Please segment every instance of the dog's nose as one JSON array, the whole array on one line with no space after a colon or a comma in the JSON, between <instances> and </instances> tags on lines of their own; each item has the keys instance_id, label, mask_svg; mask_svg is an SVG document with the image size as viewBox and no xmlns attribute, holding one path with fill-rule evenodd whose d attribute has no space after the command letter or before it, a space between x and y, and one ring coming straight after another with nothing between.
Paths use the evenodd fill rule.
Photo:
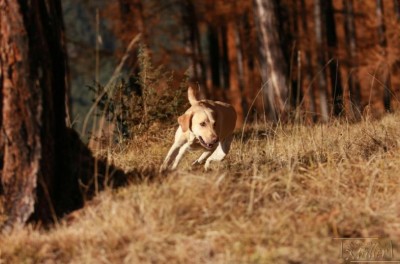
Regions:
<instances>
[{"instance_id":1,"label":"dog's nose","mask_svg":"<svg viewBox=\"0 0 400 264\"><path fill-rule=\"evenodd\" d=\"M211 143L213 144L217 143L219 139L218 139L217 135L216 138L215 136Z\"/></svg>"}]
</instances>

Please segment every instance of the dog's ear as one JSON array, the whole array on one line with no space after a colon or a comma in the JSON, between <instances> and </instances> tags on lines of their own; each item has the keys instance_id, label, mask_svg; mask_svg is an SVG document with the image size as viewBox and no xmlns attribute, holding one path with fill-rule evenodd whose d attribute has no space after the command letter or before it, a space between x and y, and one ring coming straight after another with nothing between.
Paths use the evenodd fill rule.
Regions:
<instances>
[{"instance_id":1,"label":"dog's ear","mask_svg":"<svg viewBox=\"0 0 400 264\"><path fill-rule=\"evenodd\" d=\"M178 122L181 127L183 132L186 132L190 127L190 126L192 115L191 113L186 113L178 117Z\"/></svg>"},{"instance_id":2,"label":"dog's ear","mask_svg":"<svg viewBox=\"0 0 400 264\"><path fill-rule=\"evenodd\" d=\"M190 86L189 85L188 92L188 98L190 105L194 105L198 103L198 99L196 95L195 90Z\"/></svg>"}]
</instances>

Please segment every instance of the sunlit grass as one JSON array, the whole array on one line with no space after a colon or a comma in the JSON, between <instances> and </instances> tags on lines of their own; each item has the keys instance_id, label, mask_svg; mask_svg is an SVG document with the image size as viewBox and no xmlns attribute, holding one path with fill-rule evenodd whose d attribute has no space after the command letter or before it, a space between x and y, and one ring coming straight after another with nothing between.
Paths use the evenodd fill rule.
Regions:
<instances>
[{"instance_id":1,"label":"sunlit grass","mask_svg":"<svg viewBox=\"0 0 400 264\"><path fill-rule=\"evenodd\" d=\"M142 181L117 190L105 190L67 221L63 221L54 228L46 231L31 227L0 237L0 263L110 263L340 263L340 243L333 237L388 237L395 242L400 240L399 172L400 168L400 115L388 115L380 121L364 121L353 125L340 120L330 124L310 126L298 125L285 125L277 128L267 125L246 129L241 143L242 133L237 133L230 153L222 163L213 164L211 172L204 172L202 167L191 168L190 164L202 152L194 151L185 156L177 170L165 176L156 176L156 181ZM158 167L172 143L175 128L169 127L136 139L100 153L126 172L136 168Z\"/></svg>"}]
</instances>

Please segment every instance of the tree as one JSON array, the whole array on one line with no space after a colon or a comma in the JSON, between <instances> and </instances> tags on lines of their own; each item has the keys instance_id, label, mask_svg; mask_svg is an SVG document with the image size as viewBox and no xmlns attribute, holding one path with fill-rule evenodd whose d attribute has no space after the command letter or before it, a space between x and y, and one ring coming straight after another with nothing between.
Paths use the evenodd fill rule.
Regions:
<instances>
[{"instance_id":1,"label":"tree","mask_svg":"<svg viewBox=\"0 0 400 264\"><path fill-rule=\"evenodd\" d=\"M229 21L227 27L227 42L228 54L229 76L229 86L232 104L237 112L237 120L236 127L241 127L243 124L242 94L240 84L240 60L239 56L240 52L237 43L238 34L236 25L233 21Z\"/></svg>"},{"instance_id":2,"label":"tree","mask_svg":"<svg viewBox=\"0 0 400 264\"><path fill-rule=\"evenodd\" d=\"M52 0L33 0L28 3L23 0L0 0L0 86L1 106L0 125L3 132L0 136L0 143L2 163L1 172L1 179L6 211L8 218L3 228L7 229L25 223L30 217L49 223L65 213L83 205L82 189L78 187L81 182L91 195L92 182L93 168L94 160L90 152L81 142L77 134L66 126L66 111L65 100L67 68L64 35L64 31L60 1ZM102 177L98 177L99 182L106 177L106 165L100 161L98 170Z\"/></svg>"},{"instance_id":3,"label":"tree","mask_svg":"<svg viewBox=\"0 0 400 264\"><path fill-rule=\"evenodd\" d=\"M353 4L353 0L343 0L343 4L345 11L345 21L344 25L345 29L346 49L346 54L348 58L347 63L348 78L348 82L350 94L349 96L350 100L350 107L352 115L355 120L359 120L361 116L361 92L360 83L357 74L353 72L355 67L357 66L357 53L356 55L357 46L355 26L354 17Z\"/></svg>"},{"instance_id":4,"label":"tree","mask_svg":"<svg viewBox=\"0 0 400 264\"><path fill-rule=\"evenodd\" d=\"M400 19L400 1L398 0L393 0L394 2L395 11L397 20L399 23Z\"/></svg>"},{"instance_id":5,"label":"tree","mask_svg":"<svg viewBox=\"0 0 400 264\"><path fill-rule=\"evenodd\" d=\"M315 26L315 30L317 49L317 71L320 71L318 75L319 97L319 101L321 112L321 120L326 123L329 119L328 113L327 94L327 85L325 69L325 52L323 38L325 34L325 30L323 30L323 26L325 21L325 14L322 10L322 5L325 0L314 0L314 12Z\"/></svg>"},{"instance_id":6,"label":"tree","mask_svg":"<svg viewBox=\"0 0 400 264\"><path fill-rule=\"evenodd\" d=\"M221 69L220 64L221 62L219 58L220 58L219 39L218 29L214 26L210 24L209 24L207 30L208 28L207 34L209 54L209 64L211 75L210 73L211 81L211 85L210 90L211 90L213 94L213 98L217 98L216 92L221 89L221 79L222 79L220 71Z\"/></svg>"},{"instance_id":7,"label":"tree","mask_svg":"<svg viewBox=\"0 0 400 264\"><path fill-rule=\"evenodd\" d=\"M181 6L182 14L182 24L186 26L185 39L186 45L188 48L192 62L192 66L195 80L200 82L203 87L205 87L207 78L206 73L206 69L205 64L203 58L203 52L202 50L200 34L198 26L198 21L196 11L196 7L192 0L182 0ZM202 91L207 97L207 89L202 89Z\"/></svg>"},{"instance_id":8,"label":"tree","mask_svg":"<svg viewBox=\"0 0 400 264\"><path fill-rule=\"evenodd\" d=\"M336 25L334 15L334 10L332 0L327 1L323 1L324 4L323 9L326 14L325 16L326 20L325 22L326 32L327 54L329 59L337 57L334 55L338 48L338 44L336 30ZM330 63L329 65L333 104L333 113L337 116L341 115L343 111L343 90L342 85L341 74L339 68L339 64Z\"/></svg>"},{"instance_id":9,"label":"tree","mask_svg":"<svg viewBox=\"0 0 400 264\"><path fill-rule=\"evenodd\" d=\"M4 190L6 211L9 216L9 223L24 223L34 211L36 191L39 196L50 196L54 192L55 176L62 161L62 152L56 148L58 142L66 137L65 110L65 81L66 65L61 8L59 1L33 1L28 6L25 1L9 0L3 0L0 9L0 41L1 45L0 53L1 79L0 86L2 98L1 112L2 110L1 126L4 132L1 139L1 147L3 151L3 164L1 177ZM40 210L39 214L50 216L53 208L49 203L45 202L49 197L38 197Z\"/></svg>"},{"instance_id":10,"label":"tree","mask_svg":"<svg viewBox=\"0 0 400 264\"><path fill-rule=\"evenodd\" d=\"M312 121L315 122L316 120L315 105L314 86L312 83L312 77L314 73L312 65L312 59L311 55L310 46L308 42L305 43L308 44L305 48L304 55L304 64L306 69L305 73L307 81L309 85L309 87L307 91L306 91L309 98L309 110L311 117ZM302 34L305 35L309 34L307 19L307 12L305 2L305 0L301 0L300 3L300 14ZM299 40L302 41L302 39Z\"/></svg>"},{"instance_id":11,"label":"tree","mask_svg":"<svg viewBox=\"0 0 400 264\"><path fill-rule=\"evenodd\" d=\"M288 98L287 75L287 67L280 41L278 27L278 17L276 13L276 3L272 0L254 0L254 10L258 32L260 60L261 74L264 84L269 83L269 84L265 90L265 96L269 104L270 115L275 122L278 119L280 114L283 114L286 110L286 105Z\"/></svg>"},{"instance_id":12,"label":"tree","mask_svg":"<svg viewBox=\"0 0 400 264\"><path fill-rule=\"evenodd\" d=\"M386 52L387 47L386 30L383 13L384 8L382 0L377 0L376 3L376 13L378 21L378 30L379 44L381 48L382 52L381 53L385 60L386 60L387 56L387 50ZM382 69L383 72L384 84L383 90L384 89L383 101L384 107L387 112L391 112L391 89L390 70L388 66ZM382 67L385 65L379 65Z\"/></svg>"}]
</instances>

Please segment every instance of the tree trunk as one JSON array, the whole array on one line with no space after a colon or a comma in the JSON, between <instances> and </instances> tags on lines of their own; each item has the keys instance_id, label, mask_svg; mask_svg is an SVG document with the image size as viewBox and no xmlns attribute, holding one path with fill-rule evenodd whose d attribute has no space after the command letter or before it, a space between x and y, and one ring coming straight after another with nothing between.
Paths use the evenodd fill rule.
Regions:
<instances>
[{"instance_id":1,"label":"tree trunk","mask_svg":"<svg viewBox=\"0 0 400 264\"><path fill-rule=\"evenodd\" d=\"M332 0L324 0L324 9L326 13L326 19L325 23L326 31L327 46L328 50L327 49L328 58L336 58L336 52L338 47L336 31L336 25L334 16L334 12ZM339 64L331 63L329 65L333 104L333 111L335 116L338 116L342 114L344 109L343 106L343 94L342 81L341 74L339 68Z\"/></svg>"},{"instance_id":2,"label":"tree trunk","mask_svg":"<svg viewBox=\"0 0 400 264\"><path fill-rule=\"evenodd\" d=\"M119 19L114 18L111 14L110 20L113 20L115 34L119 37L119 41L121 41L122 46L127 47L132 39L137 35L141 34L141 41L144 45L148 46L148 34L146 30L146 19L145 12L142 0L117 0L118 7L118 12L115 12L115 16ZM130 67L134 67L136 60L127 62ZM110 15L108 12L105 16Z\"/></svg>"},{"instance_id":3,"label":"tree trunk","mask_svg":"<svg viewBox=\"0 0 400 264\"><path fill-rule=\"evenodd\" d=\"M278 17L276 13L276 8L274 0L255 0L254 9L259 41L259 50L261 61L261 74L264 84L269 83L266 90L265 95L269 104L270 112L272 119L276 122L280 116L286 112L288 95L287 78L287 66L281 46L278 31Z\"/></svg>"},{"instance_id":4,"label":"tree trunk","mask_svg":"<svg viewBox=\"0 0 400 264\"><path fill-rule=\"evenodd\" d=\"M387 50L386 28L384 20L383 11L384 9L382 0L377 0L376 3L376 13L378 20L378 30L379 44L381 47L382 51L382 55L385 59L387 57L387 53L386 48ZM386 112L391 112L391 89L390 70L389 66L382 63L381 68L382 66L382 75L384 79L383 84L384 82L384 90L383 101L384 107Z\"/></svg>"},{"instance_id":5,"label":"tree trunk","mask_svg":"<svg viewBox=\"0 0 400 264\"><path fill-rule=\"evenodd\" d=\"M201 86L205 88L207 83L206 68L203 57L203 51L202 51L200 35L198 25L196 10L194 4L191 0L184 0L182 4L183 5L182 12L182 22L186 25L187 29L187 40L190 44L190 51L192 59L193 70L195 79L196 82L200 82ZM208 97L208 89L202 89L202 94L206 97Z\"/></svg>"},{"instance_id":6,"label":"tree trunk","mask_svg":"<svg viewBox=\"0 0 400 264\"><path fill-rule=\"evenodd\" d=\"M312 77L314 74L312 63L310 48L310 45L305 46L304 56L305 74L307 80L308 86L308 90L306 91L308 95L309 101L309 111L313 122L317 121L316 120L316 111L314 91L314 85L312 82ZM307 21L307 13L305 4L305 0L301 0L300 5L301 3L300 11L302 34L302 35L306 35L309 33ZM306 44L310 44L309 43L306 42Z\"/></svg>"},{"instance_id":7,"label":"tree trunk","mask_svg":"<svg viewBox=\"0 0 400 264\"><path fill-rule=\"evenodd\" d=\"M322 31L324 20L324 14L321 9L322 7L321 3L325 0L314 0L314 10L315 28L317 47L317 71L319 71L318 75L319 95L319 101L321 112L321 120L326 123L329 119L328 113L327 92L327 88L325 68L325 48L323 40L323 36L325 32Z\"/></svg>"},{"instance_id":8,"label":"tree trunk","mask_svg":"<svg viewBox=\"0 0 400 264\"><path fill-rule=\"evenodd\" d=\"M64 39L64 32L60 0L31 0L28 6L24 0L0 0L0 124L2 131L0 141L2 163L1 172L1 180L5 204L5 210L8 218L3 227L6 231L14 226L24 224L30 217L47 223L64 214L83 205L82 191L79 187L79 182L87 187L89 197L93 192L93 167L95 163L90 151L82 144L77 134L66 126L66 114L65 99L67 66ZM108 168L103 161L98 161L98 170L103 184L106 180ZM119 178L122 172L116 171Z\"/></svg>"},{"instance_id":9,"label":"tree trunk","mask_svg":"<svg viewBox=\"0 0 400 264\"><path fill-rule=\"evenodd\" d=\"M2 120L1 124L4 134L2 149L4 153L2 173L1 178L4 190L6 210L9 217L9 223L22 224L31 216L36 206L39 217L48 218L54 216L54 207L49 202L54 191L55 180L54 176L61 160L56 147L56 142L65 139L66 127L65 121L66 61L64 42L61 6L59 1L31 1L29 7L24 1L10 0L3 0L0 9L0 48L0 72L1 79L0 86L2 97ZM36 194L38 198L38 203L34 203Z\"/></svg>"},{"instance_id":10,"label":"tree trunk","mask_svg":"<svg viewBox=\"0 0 400 264\"><path fill-rule=\"evenodd\" d=\"M353 0L343 0L343 5L345 9L345 28L346 50L348 60L347 64L348 68L347 70L348 74L348 80L350 104L350 108L352 115L355 120L359 120L361 117L361 89L359 80L357 75L354 71L355 67L357 67L357 53L356 55L357 46L355 26L354 17L353 4Z\"/></svg>"},{"instance_id":11,"label":"tree trunk","mask_svg":"<svg viewBox=\"0 0 400 264\"><path fill-rule=\"evenodd\" d=\"M219 45L218 30L212 25L208 25L208 38L209 58L210 72L209 76L211 76L211 86L210 88L213 99L217 98L217 90L221 90L220 69L220 62L219 57L220 59Z\"/></svg>"},{"instance_id":12,"label":"tree trunk","mask_svg":"<svg viewBox=\"0 0 400 264\"><path fill-rule=\"evenodd\" d=\"M393 0L394 2L395 12L398 23L400 20L400 0Z\"/></svg>"},{"instance_id":13,"label":"tree trunk","mask_svg":"<svg viewBox=\"0 0 400 264\"><path fill-rule=\"evenodd\" d=\"M249 107L247 99L248 97L246 87L248 85L247 81L250 73L248 66L248 58L246 52L246 42L248 42L245 32L248 25L248 14L246 11L246 14L241 16L238 21L236 39L236 47L238 54L239 78L239 85L241 93L241 101L242 105L243 117L245 116L249 109L247 108Z\"/></svg>"},{"instance_id":14,"label":"tree trunk","mask_svg":"<svg viewBox=\"0 0 400 264\"><path fill-rule=\"evenodd\" d=\"M235 23L231 21L232 22L228 22L227 29L227 39L228 55L229 77L230 100L237 113L237 118L236 127L238 128L243 125L243 117L242 100L240 87L239 74L238 51L236 41L237 35Z\"/></svg>"},{"instance_id":15,"label":"tree trunk","mask_svg":"<svg viewBox=\"0 0 400 264\"><path fill-rule=\"evenodd\" d=\"M220 50L219 55L220 53L220 64L219 62L220 70L220 75L221 85L224 90L224 91L221 96L225 99L226 97L225 91L229 88L229 65L227 37L227 28L226 24L222 24L222 25L219 29L219 46Z\"/></svg>"}]
</instances>

